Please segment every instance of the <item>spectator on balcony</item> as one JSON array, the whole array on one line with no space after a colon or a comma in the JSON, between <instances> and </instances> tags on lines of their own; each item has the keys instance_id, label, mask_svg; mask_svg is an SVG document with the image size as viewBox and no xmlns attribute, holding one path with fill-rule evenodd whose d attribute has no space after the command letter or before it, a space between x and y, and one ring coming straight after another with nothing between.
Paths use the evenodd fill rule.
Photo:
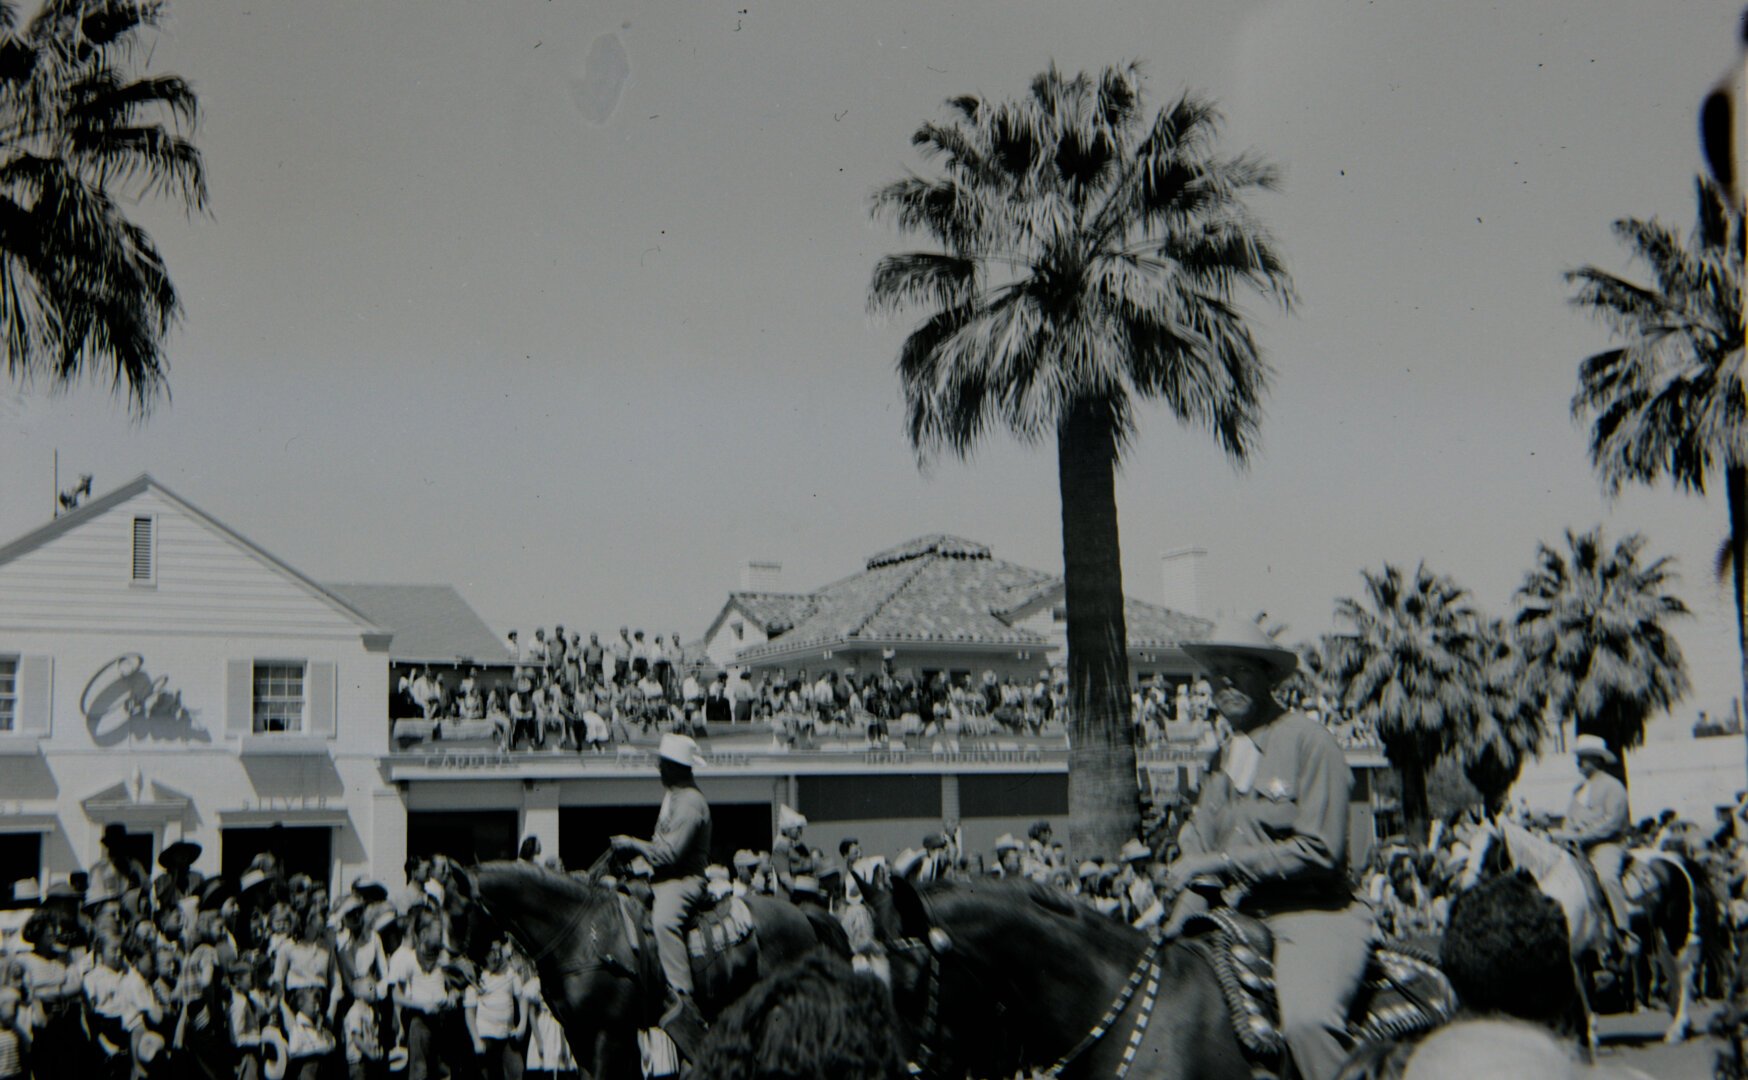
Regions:
<instances>
[{"instance_id":1,"label":"spectator on balcony","mask_svg":"<svg viewBox=\"0 0 1748 1080\"><path fill-rule=\"evenodd\" d=\"M650 666L649 646L643 630L639 629L634 632L631 644L631 677L639 682L649 672Z\"/></svg>"},{"instance_id":2,"label":"spectator on balcony","mask_svg":"<svg viewBox=\"0 0 1748 1080\"><path fill-rule=\"evenodd\" d=\"M742 670L729 687L732 720L736 723L750 723L752 718L753 705L759 695L751 680L751 671Z\"/></svg>"},{"instance_id":3,"label":"spectator on balcony","mask_svg":"<svg viewBox=\"0 0 1748 1080\"><path fill-rule=\"evenodd\" d=\"M593 693L590 693L591 705L582 712L582 739L578 749L600 753L604 753L608 744L611 740L611 725L605 714L593 705ZM609 704L608 713L612 710ZM625 736L629 739L628 731Z\"/></svg>"},{"instance_id":4,"label":"spectator on balcony","mask_svg":"<svg viewBox=\"0 0 1748 1080\"><path fill-rule=\"evenodd\" d=\"M705 694L704 687L700 683L695 672L686 672L681 684L680 697L682 703L685 707L703 709Z\"/></svg>"},{"instance_id":5,"label":"spectator on balcony","mask_svg":"<svg viewBox=\"0 0 1748 1080\"><path fill-rule=\"evenodd\" d=\"M517 630L513 629L508 632L505 643L507 652L513 662L519 662L522 658L522 652Z\"/></svg>"},{"instance_id":6,"label":"spectator on balcony","mask_svg":"<svg viewBox=\"0 0 1748 1080\"><path fill-rule=\"evenodd\" d=\"M518 672L516 684L508 698L508 711L511 722L510 749L516 749L525 744L539 748L544 745L541 728L536 722L536 711L535 698L531 679L524 673Z\"/></svg>"},{"instance_id":7,"label":"spectator on balcony","mask_svg":"<svg viewBox=\"0 0 1748 1080\"><path fill-rule=\"evenodd\" d=\"M583 676L595 683L601 682L605 676L603 667L605 654L597 633L591 632L588 643L581 649L581 664Z\"/></svg>"},{"instance_id":8,"label":"spectator on balcony","mask_svg":"<svg viewBox=\"0 0 1748 1080\"><path fill-rule=\"evenodd\" d=\"M657 633L649 646L648 653L651 673L663 687L665 693L671 693L673 670L663 636Z\"/></svg>"},{"instance_id":9,"label":"spectator on balcony","mask_svg":"<svg viewBox=\"0 0 1748 1080\"><path fill-rule=\"evenodd\" d=\"M534 699L536 719L540 734L539 746L544 749L549 737L556 736L552 741L555 748L562 747L565 735L565 719L556 683L547 680L536 693Z\"/></svg>"},{"instance_id":10,"label":"spectator on balcony","mask_svg":"<svg viewBox=\"0 0 1748 1080\"><path fill-rule=\"evenodd\" d=\"M510 749L512 744L512 722L507 709L502 690L498 688L492 688L485 705L485 718L492 726L502 748L506 750Z\"/></svg>"},{"instance_id":11,"label":"spectator on balcony","mask_svg":"<svg viewBox=\"0 0 1748 1080\"><path fill-rule=\"evenodd\" d=\"M525 646L525 660L529 663L543 668L548 663L548 649L546 635L544 628L537 628L534 635L534 639Z\"/></svg>"},{"instance_id":12,"label":"spectator on balcony","mask_svg":"<svg viewBox=\"0 0 1748 1080\"><path fill-rule=\"evenodd\" d=\"M676 632L669 636L667 651L667 655L673 670L678 672L683 670L688 658L686 651L682 643L680 635Z\"/></svg>"},{"instance_id":13,"label":"spectator on balcony","mask_svg":"<svg viewBox=\"0 0 1748 1080\"><path fill-rule=\"evenodd\" d=\"M574 688L580 684L581 676L581 646L580 635L574 632L570 636L564 654L562 668L562 676L567 687Z\"/></svg>"},{"instance_id":14,"label":"spectator on balcony","mask_svg":"<svg viewBox=\"0 0 1748 1080\"><path fill-rule=\"evenodd\" d=\"M439 715L442 698L441 687L429 664L422 666L412 684L412 698L419 706L425 719L434 719Z\"/></svg>"},{"instance_id":15,"label":"spectator on balcony","mask_svg":"<svg viewBox=\"0 0 1748 1080\"><path fill-rule=\"evenodd\" d=\"M704 709L706 723L726 724L733 720L733 705L726 671L718 672L705 691Z\"/></svg>"},{"instance_id":16,"label":"spectator on balcony","mask_svg":"<svg viewBox=\"0 0 1748 1080\"><path fill-rule=\"evenodd\" d=\"M470 677L464 684L464 689L460 697L460 715L462 719L476 721L484 719L486 715L486 704L477 682Z\"/></svg>"},{"instance_id":17,"label":"spectator on balcony","mask_svg":"<svg viewBox=\"0 0 1748 1080\"><path fill-rule=\"evenodd\" d=\"M631 641L629 629L623 625L619 632L619 639L613 643L610 658L614 668L608 674L611 681L616 685L621 685L630 677L632 656L635 644Z\"/></svg>"}]
</instances>

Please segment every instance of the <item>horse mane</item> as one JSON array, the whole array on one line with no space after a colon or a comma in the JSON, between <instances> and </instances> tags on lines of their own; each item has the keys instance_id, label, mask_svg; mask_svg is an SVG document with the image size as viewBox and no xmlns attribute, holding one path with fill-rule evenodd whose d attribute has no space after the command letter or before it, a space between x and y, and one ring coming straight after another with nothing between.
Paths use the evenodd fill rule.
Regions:
<instances>
[{"instance_id":1,"label":"horse mane","mask_svg":"<svg viewBox=\"0 0 1748 1080\"><path fill-rule=\"evenodd\" d=\"M535 891L591 906L601 904L616 895L614 890L606 886L593 883L582 877L553 871L533 863L518 860L490 862L480 865L475 873L488 871L514 879L518 888Z\"/></svg>"}]
</instances>

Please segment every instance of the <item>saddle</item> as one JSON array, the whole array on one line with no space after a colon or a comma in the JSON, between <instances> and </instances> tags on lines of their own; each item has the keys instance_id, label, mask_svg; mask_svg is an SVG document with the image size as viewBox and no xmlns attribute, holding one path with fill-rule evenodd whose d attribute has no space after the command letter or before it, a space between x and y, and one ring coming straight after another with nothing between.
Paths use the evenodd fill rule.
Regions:
<instances>
[{"instance_id":1,"label":"saddle","mask_svg":"<svg viewBox=\"0 0 1748 1080\"><path fill-rule=\"evenodd\" d=\"M734 999L762 975L756 919L750 907L740 897L730 896L695 910L686 937L688 954L694 982L694 998L706 1016L714 1016L724 1004ZM626 937L633 951L634 969L652 1015L659 1015L666 996L666 984L657 955L649 911L633 897L620 893L621 915L625 922Z\"/></svg>"},{"instance_id":2,"label":"saddle","mask_svg":"<svg viewBox=\"0 0 1748 1080\"><path fill-rule=\"evenodd\" d=\"M1201 956L1215 972L1235 1035L1254 1064L1274 1072L1286 1048L1273 971L1274 938L1261 920L1226 909L1216 909L1191 918L1185 926L1184 945ZM1356 994L1347 1018L1347 1032L1356 1045L1367 1041L1398 1039L1427 1032L1451 1019L1459 1005L1453 988L1431 958L1400 944L1374 945L1361 988Z\"/></svg>"}]
</instances>

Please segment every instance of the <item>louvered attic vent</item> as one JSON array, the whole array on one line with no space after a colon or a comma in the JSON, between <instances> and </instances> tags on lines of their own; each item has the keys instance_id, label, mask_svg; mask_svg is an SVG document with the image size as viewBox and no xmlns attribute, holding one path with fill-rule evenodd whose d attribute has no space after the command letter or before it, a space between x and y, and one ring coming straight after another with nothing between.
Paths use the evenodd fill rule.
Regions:
<instances>
[{"instance_id":1,"label":"louvered attic vent","mask_svg":"<svg viewBox=\"0 0 1748 1080\"><path fill-rule=\"evenodd\" d=\"M154 518L142 516L133 518L132 541L132 581L137 582L153 582L155 574Z\"/></svg>"}]
</instances>

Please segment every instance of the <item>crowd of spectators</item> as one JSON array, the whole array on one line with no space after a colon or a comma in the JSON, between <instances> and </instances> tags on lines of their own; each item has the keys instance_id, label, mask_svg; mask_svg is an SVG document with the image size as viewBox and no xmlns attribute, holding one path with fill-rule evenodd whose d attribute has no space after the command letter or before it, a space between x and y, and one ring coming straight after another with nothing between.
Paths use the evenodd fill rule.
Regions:
<instances>
[{"instance_id":1,"label":"crowd of spectators","mask_svg":"<svg viewBox=\"0 0 1748 1080\"><path fill-rule=\"evenodd\" d=\"M238 877L205 877L191 868L199 846L185 843L165 849L155 878L123 855L115 829L105 834L105 856L88 871L51 887L20 932L26 951L0 956L0 1078L50 1080L199 1077L232 1080L350 1078L574 1075L576 1067L529 964L504 941L493 943L482 966L462 962L450 949L457 910L449 863L442 857L409 859L404 883L395 888L362 879L336 895L306 874L287 874L275 855L262 853Z\"/></svg>"}]
</instances>

